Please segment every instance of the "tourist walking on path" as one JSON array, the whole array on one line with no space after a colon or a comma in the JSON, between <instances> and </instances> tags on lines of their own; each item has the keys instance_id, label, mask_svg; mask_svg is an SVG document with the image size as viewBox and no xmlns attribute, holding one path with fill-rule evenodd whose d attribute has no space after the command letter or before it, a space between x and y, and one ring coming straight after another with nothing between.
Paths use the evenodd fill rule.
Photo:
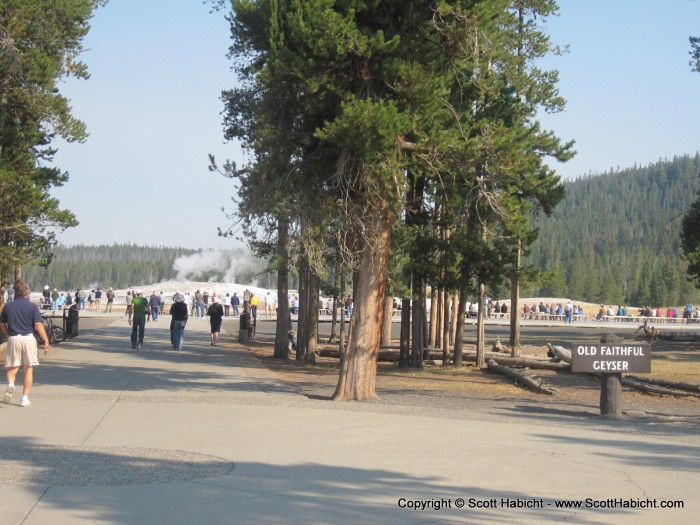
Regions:
<instances>
[{"instance_id":1,"label":"tourist walking on path","mask_svg":"<svg viewBox=\"0 0 700 525\"><path fill-rule=\"evenodd\" d=\"M251 315L253 319L257 319L257 311L259 303L259 299L257 295L253 293L250 294L250 299Z\"/></svg>"},{"instance_id":2,"label":"tourist walking on path","mask_svg":"<svg viewBox=\"0 0 700 525\"><path fill-rule=\"evenodd\" d=\"M141 290L136 290L136 296L132 301L132 330L131 337L132 349L141 350L144 339L144 333L146 321L146 317L148 313L148 302L143 295L145 293Z\"/></svg>"},{"instance_id":3,"label":"tourist walking on path","mask_svg":"<svg viewBox=\"0 0 700 525\"><path fill-rule=\"evenodd\" d=\"M219 304L218 299L214 299L212 303L207 310L207 314L210 318L211 332L211 346L216 346L219 336L221 330L222 318L224 314L223 307Z\"/></svg>"},{"instance_id":4,"label":"tourist walking on path","mask_svg":"<svg viewBox=\"0 0 700 525\"><path fill-rule=\"evenodd\" d=\"M265 312L267 318L271 318L273 314L275 307L275 302L274 298L269 290L264 299Z\"/></svg>"},{"instance_id":5,"label":"tourist walking on path","mask_svg":"<svg viewBox=\"0 0 700 525\"><path fill-rule=\"evenodd\" d=\"M105 313L111 313L113 305L114 299L115 294L111 287L110 287L106 293L107 303L105 311Z\"/></svg>"},{"instance_id":6,"label":"tourist walking on path","mask_svg":"<svg viewBox=\"0 0 700 525\"><path fill-rule=\"evenodd\" d=\"M173 296L173 303L170 308L170 313L172 317L171 324L171 342L173 346L173 349L181 351L184 343L184 332L188 317L188 306L185 301L185 297L179 292Z\"/></svg>"},{"instance_id":7,"label":"tourist walking on path","mask_svg":"<svg viewBox=\"0 0 700 525\"><path fill-rule=\"evenodd\" d=\"M235 293L231 299L231 303L233 310L233 316L239 316L239 310L240 300L237 294L238 293L233 292Z\"/></svg>"},{"instance_id":8,"label":"tourist walking on path","mask_svg":"<svg viewBox=\"0 0 700 525\"><path fill-rule=\"evenodd\" d=\"M21 364L24 372L23 385L23 393L20 402L20 406L27 407L31 405L28 397L33 383L33 367L39 366L37 341L33 334L36 330L43 342L44 354L48 353L49 347L49 340L44 327L42 317L37 305L32 303L29 298L29 288L24 282L17 282L15 286L15 301L6 304L0 316L0 329L7 339L5 363L8 384L2 401L6 404L11 402L15 389L15 379Z\"/></svg>"},{"instance_id":9,"label":"tourist walking on path","mask_svg":"<svg viewBox=\"0 0 700 525\"><path fill-rule=\"evenodd\" d=\"M131 291L127 291L126 298L126 307L125 316L128 316L128 322L131 326L132 319L132 315L133 305L132 307L133 297L134 297Z\"/></svg>"},{"instance_id":10,"label":"tourist walking on path","mask_svg":"<svg viewBox=\"0 0 700 525\"><path fill-rule=\"evenodd\" d=\"M149 302L151 317L154 322L157 322L160 310L161 304L161 299L154 289L151 296Z\"/></svg>"},{"instance_id":11,"label":"tourist walking on path","mask_svg":"<svg viewBox=\"0 0 700 525\"><path fill-rule=\"evenodd\" d=\"M230 314L231 298L229 293L227 293L224 297L224 304L225 316L229 316Z\"/></svg>"},{"instance_id":12,"label":"tourist walking on path","mask_svg":"<svg viewBox=\"0 0 700 525\"><path fill-rule=\"evenodd\" d=\"M199 318L204 319L205 314L206 310L204 303L203 294L198 289L195 294L195 305L196 307L195 316Z\"/></svg>"}]
</instances>

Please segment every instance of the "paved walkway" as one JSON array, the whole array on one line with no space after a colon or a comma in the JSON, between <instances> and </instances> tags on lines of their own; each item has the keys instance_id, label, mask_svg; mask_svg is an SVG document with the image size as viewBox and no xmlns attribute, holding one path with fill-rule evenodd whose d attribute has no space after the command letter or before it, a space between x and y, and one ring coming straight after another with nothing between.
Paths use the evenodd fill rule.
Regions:
<instances>
[{"instance_id":1,"label":"paved walkway","mask_svg":"<svg viewBox=\"0 0 700 525\"><path fill-rule=\"evenodd\" d=\"M148 324L143 352L132 351L128 338L129 328L122 317L107 326L56 346L37 370L31 408L19 408L19 392L10 405L0 405L0 523L34 525L90 523L190 525L194 523L297 524L545 523L696 523L700 510L700 445L625 431L597 430L542 425L538 422L500 422L420 416L376 410L376 405L308 399L280 382L226 336L221 347L210 347L207 320L189 321L184 352L171 351L168 341L169 317ZM605 509L557 509L557 500L586 501ZM683 509L639 508L669 500L683 502Z\"/></svg>"}]
</instances>

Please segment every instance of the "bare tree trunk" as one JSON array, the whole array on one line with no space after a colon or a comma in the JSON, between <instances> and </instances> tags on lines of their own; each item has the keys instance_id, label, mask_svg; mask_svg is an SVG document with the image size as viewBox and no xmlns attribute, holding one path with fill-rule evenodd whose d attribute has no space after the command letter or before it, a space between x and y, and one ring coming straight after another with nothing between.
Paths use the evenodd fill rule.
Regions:
<instances>
[{"instance_id":1,"label":"bare tree trunk","mask_svg":"<svg viewBox=\"0 0 700 525\"><path fill-rule=\"evenodd\" d=\"M410 346L411 324L411 301L407 298L402 298L401 320L400 335L400 345L399 368L406 368L409 366L410 358Z\"/></svg>"},{"instance_id":2,"label":"bare tree trunk","mask_svg":"<svg viewBox=\"0 0 700 525\"><path fill-rule=\"evenodd\" d=\"M279 216L278 221L277 256L279 263L277 271L277 303L278 307L276 325L276 332L274 354L275 358L287 359L289 356L289 333L291 326L289 314L288 293L289 270L288 269L289 259L287 246L288 240L288 222L286 217Z\"/></svg>"},{"instance_id":3,"label":"bare tree trunk","mask_svg":"<svg viewBox=\"0 0 700 525\"><path fill-rule=\"evenodd\" d=\"M422 328L421 332L423 340L422 341L422 348L427 350L428 346L428 333L427 310L427 289L424 280L421 289L421 299L420 304L422 324ZM426 358L424 355L424 359Z\"/></svg>"},{"instance_id":4,"label":"bare tree trunk","mask_svg":"<svg viewBox=\"0 0 700 525\"><path fill-rule=\"evenodd\" d=\"M380 344L387 346L391 344L392 340L393 309L393 297L388 293L384 303L384 319L382 329L381 339Z\"/></svg>"},{"instance_id":5,"label":"bare tree trunk","mask_svg":"<svg viewBox=\"0 0 700 525\"><path fill-rule=\"evenodd\" d=\"M423 332L425 309L424 293L425 289L420 276L415 273L414 278L412 309L412 321L411 325L412 335L412 342L410 367L415 368L422 368L423 364L423 341L424 337Z\"/></svg>"},{"instance_id":6,"label":"bare tree trunk","mask_svg":"<svg viewBox=\"0 0 700 525\"><path fill-rule=\"evenodd\" d=\"M516 267L512 278L511 289L510 322L510 335L511 357L520 357L520 331L519 304L519 284L521 268L521 262L522 252L521 248L522 242L519 238L516 260Z\"/></svg>"},{"instance_id":7,"label":"bare tree trunk","mask_svg":"<svg viewBox=\"0 0 700 525\"><path fill-rule=\"evenodd\" d=\"M449 345L451 321L450 314L450 307L451 295L448 290L444 289L443 294L444 299L443 306L443 328L442 339L443 361L443 366L448 366L450 361L450 345Z\"/></svg>"},{"instance_id":8,"label":"bare tree trunk","mask_svg":"<svg viewBox=\"0 0 700 525\"><path fill-rule=\"evenodd\" d=\"M303 361L306 351L306 344L307 338L306 333L309 302L309 265L306 257L302 257L299 266L299 301L300 305L297 314L298 318L297 323L297 344L296 361Z\"/></svg>"},{"instance_id":9,"label":"bare tree trunk","mask_svg":"<svg viewBox=\"0 0 700 525\"><path fill-rule=\"evenodd\" d=\"M331 344L335 342L337 337L337 309L336 307L338 298L335 294L332 298L332 303L331 312L332 320L330 336L329 335L328 343ZM339 281L340 277L339 272L336 272L334 279L334 290L338 291L339 285Z\"/></svg>"},{"instance_id":10,"label":"bare tree trunk","mask_svg":"<svg viewBox=\"0 0 700 525\"><path fill-rule=\"evenodd\" d=\"M439 300L439 292L437 288L433 286L431 289L431 297L430 316L429 329L428 348L432 350L436 348L438 344L438 339L437 332L438 328L439 310L438 306Z\"/></svg>"},{"instance_id":11,"label":"bare tree trunk","mask_svg":"<svg viewBox=\"0 0 700 525\"><path fill-rule=\"evenodd\" d=\"M361 255L361 265L355 285L354 310L349 329L348 346L340 370L338 383L332 399L336 400L362 400L377 399L376 388L376 375L381 329L383 321L384 309L376 305L383 305L386 291L391 231L391 216L389 210L383 209L368 226L370 238L366 239Z\"/></svg>"},{"instance_id":12,"label":"bare tree trunk","mask_svg":"<svg viewBox=\"0 0 700 525\"><path fill-rule=\"evenodd\" d=\"M457 367L462 365L462 359L464 336L464 331L466 312L466 307L468 295L467 289L465 287L459 291L459 298L458 309L456 317L456 330L454 346L453 365Z\"/></svg>"},{"instance_id":13,"label":"bare tree trunk","mask_svg":"<svg viewBox=\"0 0 700 525\"><path fill-rule=\"evenodd\" d=\"M479 283L478 306L477 331L476 360L476 366L482 369L485 365L484 345L485 331L484 329L485 323L484 300L485 296L485 288L483 283Z\"/></svg>"},{"instance_id":14,"label":"bare tree trunk","mask_svg":"<svg viewBox=\"0 0 700 525\"><path fill-rule=\"evenodd\" d=\"M15 267L15 276L14 283L17 283L22 281L22 267L20 264L16 264Z\"/></svg>"},{"instance_id":15,"label":"bare tree trunk","mask_svg":"<svg viewBox=\"0 0 700 525\"><path fill-rule=\"evenodd\" d=\"M340 299L341 297L339 314L340 318L340 323L338 340L340 356L341 356L341 366L342 364L345 352L345 318L343 309L342 304L342 300L345 294L345 289L346 285L345 280L345 273L341 265L340 272ZM334 311L338 311L338 305L334 304Z\"/></svg>"},{"instance_id":16,"label":"bare tree trunk","mask_svg":"<svg viewBox=\"0 0 700 525\"><path fill-rule=\"evenodd\" d=\"M304 332L306 337L305 346L304 362L307 364L316 364L316 354L318 347L318 326L319 312L318 305L319 299L320 277L309 271L309 291L308 296L309 298L306 315L305 331Z\"/></svg>"},{"instance_id":17,"label":"bare tree trunk","mask_svg":"<svg viewBox=\"0 0 700 525\"><path fill-rule=\"evenodd\" d=\"M452 346L456 340L457 328L457 309L458 309L460 293L456 290L453 295L452 304L452 308L451 313L452 321L450 333L450 346Z\"/></svg>"}]
</instances>

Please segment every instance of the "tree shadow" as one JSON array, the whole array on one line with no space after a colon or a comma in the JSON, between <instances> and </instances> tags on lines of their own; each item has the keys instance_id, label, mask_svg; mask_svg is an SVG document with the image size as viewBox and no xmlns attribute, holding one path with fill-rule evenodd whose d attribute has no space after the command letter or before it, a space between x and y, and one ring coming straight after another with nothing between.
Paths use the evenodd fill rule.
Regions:
<instances>
[{"instance_id":1,"label":"tree shadow","mask_svg":"<svg viewBox=\"0 0 700 525\"><path fill-rule=\"evenodd\" d=\"M577 436L576 441L578 445L585 445L594 449L598 446L606 451L592 451L588 454L612 460L616 462L641 468L645 467L680 471L697 472L700 468L700 460L699 447L695 445L689 445L678 443L665 443L642 441L627 436L623 439L616 439L612 437L598 438ZM541 434L533 436L550 441L568 442L568 438L558 435ZM645 430L645 435L650 433Z\"/></svg>"},{"instance_id":2,"label":"tree shadow","mask_svg":"<svg viewBox=\"0 0 700 525\"><path fill-rule=\"evenodd\" d=\"M51 447L29 444L9 445L0 438L0 449L9 452L3 459L5 474L3 482L34 495L29 509L15 509L26 519L38 521L59 515L65 520L78 519L120 524L151 523L191 524L204 521L211 523L335 523L408 524L431 523L511 523L520 519L531 523L570 520L573 511L556 509L549 497L543 499L542 508L504 508L502 499L533 501L533 495L525 491L488 489L474 484L472 473L465 471L463 484L455 485L438 476L424 476L384 469L326 465L312 462L284 465L254 462L239 462L193 453L155 449L132 449L101 447ZM580 524L598 523L595 513L578 511L574 520ZM408 508L409 502L425 501L423 510ZM606 510L622 517L631 517L634 511ZM487 507L469 508L470 500ZM465 502L464 509L457 504L459 498Z\"/></svg>"},{"instance_id":3,"label":"tree shadow","mask_svg":"<svg viewBox=\"0 0 700 525\"><path fill-rule=\"evenodd\" d=\"M210 347L208 332L193 330L185 334L185 345L182 351L173 350L169 340L170 332L167 323L164 328L148 326L142 352L131 349L130 328L109 326L89 334L61 343L54 348L53 356L58 352L70 354L72 350L84 350L97 352L91 360L78 362L69 357L65 359L50 359L38 371L36 380L39 385L72 386L87 390L101 392L113 391L118 393L151 390L174 392L186 389L190 392L272 392L289 393L293 389L271 377L252 377L246 373L241 374L237 361L246 367L261 366L244 355L238 355L234 358L228 341L223 341L224 346ZM108 359L103 358L104 354L110 355Z\"/></svg>"},{"instance_id":4,"label":"tree shadow","mask_svg":"<svg viewBox=\"0 0 700 525\"><path fill-rule=\"evenodd\" d=\"M685 434L696 435L700 426L700 416L678 416L670 417L665 414L647 412L639 415L635 413L629 413L621 418L611 418L600 415L599 407L569 403L562 403L560 407L521 404L512 406L496 407L493 413L522 419L528 423L537 423L548 424L557 423L569 425L577 425L583 428L591 428L592 424L598 429L607 429L611 432L623 431L628 432L639 432L642 428L645 435L664 437L674 434L679 435Z\"/></svg>"}]
</instances>

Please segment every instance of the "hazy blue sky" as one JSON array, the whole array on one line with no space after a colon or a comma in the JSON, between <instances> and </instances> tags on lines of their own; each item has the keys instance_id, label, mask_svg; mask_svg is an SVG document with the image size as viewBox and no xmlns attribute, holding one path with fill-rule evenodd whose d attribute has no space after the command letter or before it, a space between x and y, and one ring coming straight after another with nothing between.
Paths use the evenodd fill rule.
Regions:
<instances>
[{"instance_id":1,"label":"hazy blue sky","mask_svg":"<svg viewBox=\"0 0 700 525\"><path fill-rule=\"evenodd\" d=\"M199 0L113 0L97 11L84 46L90 49L82 56L93 76L87 81L68 80L60 90L71 99L75 115L85 121L91 136L85 144L61 145L55 164L72 175L68 184L53 193L77 215L81 225L60 235L62 242L92 244L133 242L139 244L210 248L231 246L233 241L217 238L216 227L228 224L220 208L232 208L233 182L207 170L209 153L241 162L243 155L237 146L223 143L220 92L235 82L226 55L229 42L227 21ZM565 113L543 115L542 122L565 140L576 140L577 157L555 169L567 178L650 162L700 150L700 74L690 72L688 36L700 34L700 0L559 0L560 16L548 22L548 32L556 43L570 46L570 52L546 63L560 71L560 92L568 101Z\"/></svg>"}]
</instances>

